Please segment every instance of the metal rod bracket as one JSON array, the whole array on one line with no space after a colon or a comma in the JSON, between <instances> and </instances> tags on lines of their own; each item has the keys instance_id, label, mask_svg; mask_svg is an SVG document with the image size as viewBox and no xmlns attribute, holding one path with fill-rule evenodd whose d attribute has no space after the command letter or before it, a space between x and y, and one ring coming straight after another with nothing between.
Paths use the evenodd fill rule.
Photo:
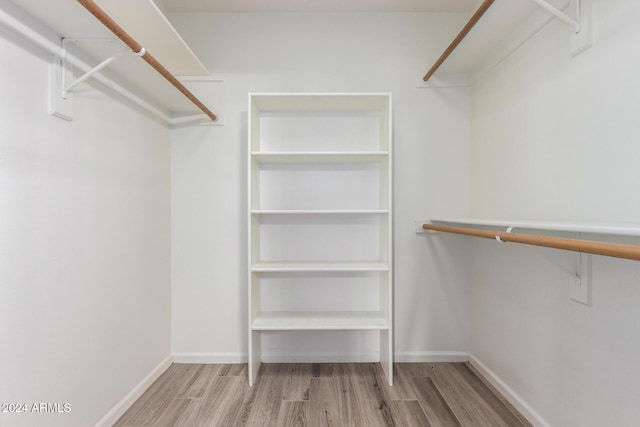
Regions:
<instances>
[{"instance_id":1,"label":"metal rod bracket","mask_svg":"<svg viewBox=\"0 0 640 427\"><path fill-rule=\"evenodd\" d=\"M495 236L496 241L500 242L501 243L507 243L498 235ZM507 233L511 233L514 227L510 226L508 226L505 232Z\"/></svg>"}]
</instances>

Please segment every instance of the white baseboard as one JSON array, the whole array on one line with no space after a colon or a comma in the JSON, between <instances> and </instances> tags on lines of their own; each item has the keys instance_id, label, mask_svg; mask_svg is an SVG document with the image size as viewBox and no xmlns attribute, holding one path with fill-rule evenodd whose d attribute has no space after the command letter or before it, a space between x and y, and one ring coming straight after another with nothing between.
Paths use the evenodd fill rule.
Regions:
<instances>
[{"instance_id":1,"label":"white baseboard","mask_svg":"<svg viewBox=\"0 0 640 427\"><path fill-rule=\"evenodd\" d=\"M246 353L173 353L173 362L183 364L191 363L204 364L231 364L248 363L248 357Z\"/></svg>"},{"instance_id":2,"label":"white baseboard","mask_svg":"<svg viewBox=\"0 0 640 427\"><path fill-rule=\"evenodd\" d=\"M324 354L302 353L290 353L262 354L262 362L267 363L337 363L360 362L362 363L379 361L379 353L374 353L338 354L330 353ZM248 357L246 353L175 353L173 356L174 363L190 363L213 364L220 364L224 363L228 364L247 363Z\"/></svg>"},{"instance_id":3,"label":"white baseboard","mask_svg":"<svg viewBox=\"0 0 640 427\"><path fill-rule=\"evenodd\" d=\"M262 354L262 361L266 363L367 363L380 361L379 353L374 352L368 353L327 353L323 354L305 353L284 353ZM466 362L470 360L467 352L447 351L427 351L425 352L398 352L394 354L394 361L401 363L421 362L425 363L444 362ZM228 364L247 363L248 357L246 353L174 353L173 358L174 363Z\"/></svg>"},{"instance_id":4,"label":"white baseboard","mask_svg":"<svg viewBox=\"0 0 640 427\"><path fill-rule=\"evenodd\" d=\"M394 355L394 361L400 363L424 363L447 362L467 362L469 359L469 355L467 352L451 351L412 351L407 352L396 352Z\"/></svg>"},{"instance_id":5,"label":"white baseboard","mask_svg":"<svg viewBox=\"0 0 640 427\"><path fill-rule=\"evenodd\" d=\"M262 362L267 363L365 363L378 362L380 359L378 352L372 352L370 353L329 353L323 354L301 353L262 354Z\"/></svg>"},{"instance_id":6,"label":"white baseboard","mask_svg":"<svg viewBox=\"0 0 640 427\"><path fill-rule=\"evenodd\" d=\"M475 356L473 354L469 354L469 360L472 366L490 383L535 427L551 427L551 424L547 421L536 411L518 394L512 389L494 372L490 369Z\"/></svg>"},{"instance_id":7,"label":"white baseboard","mask_svg":"<svg viewBox=\"0 0 640 427\"><path fill-rule=\"evenodd\" d=\"M379 352L370 352L372 353L326 354L262 354L262 360L266 363L361 363L368 363L380 361ZM394 362L402 363L415 362L423 362L427 363L438 362L467 362L470 358L467 352L446 351L439 352L435 352L398 352L394 354Z\"/></svg>"},{"instance_id":8,"label":"white baseboard","mask_svg":"<svg viewBox=\"0 0 640 427\"><path fill-rule=\"evenodd\" d=\"M151 385L159 376L166 371L172 363L172 357L168 356L161 362L145 377L125 396L102 417L95 425L95 427L112 427L117 421L133 404Z\"/></svg>"}]
</instances>

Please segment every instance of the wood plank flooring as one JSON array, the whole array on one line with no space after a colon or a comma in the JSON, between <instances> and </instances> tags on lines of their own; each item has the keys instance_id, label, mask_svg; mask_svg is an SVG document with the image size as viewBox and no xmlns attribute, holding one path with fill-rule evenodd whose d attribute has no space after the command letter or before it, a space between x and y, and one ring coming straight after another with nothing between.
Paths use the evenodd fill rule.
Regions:
<instances>
[{"instance_id":1,"label":"wood plank flooring","mask_svg":"<svg viewBox=\"0 0 640 427\"><path fill-rule=\"evenodd\" d=\"M197 427L212 426L247 426L374 427L381 426L434 427L482 426L493 427L531 426L528 422L466 363L400 363L394 365L394 387L388 387L379 363L341 363L337 364L262 364L255 387L248 388L246 365L219 365L173 364L134 404L114 426L121 427L155 426L159 427L180 426Z\"/></svg>"}]
</instances>

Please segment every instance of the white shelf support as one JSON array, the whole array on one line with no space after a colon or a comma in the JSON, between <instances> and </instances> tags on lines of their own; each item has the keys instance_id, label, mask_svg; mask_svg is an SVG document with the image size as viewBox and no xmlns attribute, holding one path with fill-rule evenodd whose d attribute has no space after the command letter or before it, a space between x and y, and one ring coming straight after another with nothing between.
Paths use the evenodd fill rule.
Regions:
<instances>
[{"instance_id":1,"label":"white shelf support","mask_svg":"<svg viewBox=\"0 0 640 427\"><path fill-rule=\"evenodd\" d=\"M577 19L579 20L580 26L579 31L571 35L570 40L570 54L575 57L593 45L593 40L592 15L593 5L592 0L571 0L575 5Z\"/></svg>"},{"instance_id":2,"label":"white shelf support","mask_svg":"<svg viewBox=\"0 0 640 427\"><path fill-rule=\"evenodd\" d=\"M575 1L576 13L577 20L564 13L564 12L552 5L545 0L530 0L537 4L541 7L554 15L564 22L573 27L576 33L580 32L580 25L579 21L580 11L580 0Z\"/></svg>"},{"instance_id":3,"label":"white shelf support","mask_svg":"<svg viewBox=\"0 0 640 427\"><path fill-rule=\"evenodd\" d=\"M216 116L219 118L215 122L210 119L207 115L203 114L198 114L196 115L192 115L180 117L175 117L171 119L169 123L171 128L175 129L183 127L196 126L224 126L224 117L220 115Z\"/></svg>"},{"instance_id":4,"label":"white shelf support","mask_svg":"<svg viewBox=\"0 0 640 427\"><path fill-rule=\"evenodd\" d=\"M591 306L592 286L592 255L580 252L575 254L576 262L575 274L569 279L569 299L587 306Z\"/></svg>"},{"instance_id":5,"label":"white shelf support","mask_svg":"<svg viewBox=\"0 0 640 427\"><path fill-rule=\"evenodd\" d=\"M435 73L428 81L424 81L422 76L418 76L418 82L416 87L419 89L431 89L454 88L458 88L469 87L469 75L466 73Z\"/></svg>"},{"instance_id":6,"label":"white shelf support","mask_svg":"<svg viewBox=\"0 0 640 427\"><path fill-rule=\"evenodd\" d=\"M110 57L104 60L100 63L84 74L75 81L62 89L62 97L66 99L69 93L78 85L88 79L101 70L117 59L129 50L128 48L116 53ZM64 69L65 65L63 62L62 66ZM63 77L65 74L63 69L63 71Z\"/></svg>"},{"instance_id":7,"label":"white shelf support","mask_svg":"<svg viewBox=\"0 0 640 427\"><path fill-rule=\"evenodd\" d=\"M567 9L573 11L575 18L570 16L561 10L550 4L545 0L531 0L564 22L572 27L573 31L570 38L570 54L575 57L593 45L592 16L592 0L570 0Z\"/></svg>"},{"instance_id":8,"label":"white shelf support","mask_svg":"<svg viewBox=\"0 0 640 427\"><path fill-rule=\"evenodd\" d=\"M120 50L104 60L86 72L72 83L68 84L68 81L72 75L72 67L68 60L68 48L69 44L89 41L90 42L112 43L117 42L117 39L93 38L68 38L61 38L61 58L52 64L51 79L49 99L50 99L50 114L68 121L72 120L72 99L71 95L74 88L83 82L94 76L129 50L128 48ZM136 55L144 55L144 48Z\"/></svg>"}]
</instances>

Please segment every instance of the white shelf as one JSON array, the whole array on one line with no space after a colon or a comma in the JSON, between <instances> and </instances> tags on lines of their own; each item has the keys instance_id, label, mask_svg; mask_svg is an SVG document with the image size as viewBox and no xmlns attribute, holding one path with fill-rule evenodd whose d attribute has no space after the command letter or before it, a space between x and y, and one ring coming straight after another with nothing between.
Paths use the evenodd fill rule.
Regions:
<instances>
[{"instance_id":1,"label":"white shelf","mask_svg":"<svg viewBox=\"0 0 640 427\"><path fill-rule=\"evenodd\" d=\"M252 152L251 155L254 160L260 163L361 163L380 162L387 161L389 155L389 151L333 151L329 152Z\"/></svg>"},{"instance_id":2,"label":"white shelf","mask_svg":"<svg viewBox=\"0 0 640 427\"><path fill-rule=\"evenodd\" d=\"M379 210L252 210L251 215L382 215L390 213L388 209L381 209Z\"/></svg>"},{"instance_id":3,"label":"white shelf","mask_svg":"<svg viewBox=\"0 0 640 427\"><path fill-rule=\"evenodd\" d=\"M314 312L307 311L303 312L260 312L252 323L252 330L287 330L291 331L300 330L389 330L389 322L384 316L382 312L356 312L352 311L338 312Z\"/></svg>"},{"instance_id":4,"label":"white shelf","mask_svg":"<svg viewBox=\"0 0 640 427\"><path fill-rule=\"evenodd\" d=\"M386 109L389 99L389 93L351 93L347 94L337 93L252 93L256 114L271 114L276 113L281 114L294 114L318 112L332 112L347 113L351 112L370 113L381 113Z\"/></svg>"},{"instance_id":5,"label":"white shelf","mask_svg":"<svg viewBox=\"0 0 640 427\"><path fill-rule=\"evenodd\" d=\"M389 271L389 265L382 262L353 262L343 261L323 262L319 261L313 262L272 261L271 261L269 262L259 262L252 265L251 271L255 273L260 272L384 272Z\"/></svg>"},{"instance_id":6,"label":"white shelf","mask_svg":"<svg viewBox=\"0 0 640 427\"><path fill-rule=\"evenodd\" d=\"M605 223L583 222L563 222L541 221L512 220L504 219L497 220L479 219L472 219L431 219L432 224L463 225L493 227L505 228L509 227L525 229L567 232L628 236L640 236L640 225L636 224L621 224Z\"/></svg>"}]
</instances>

